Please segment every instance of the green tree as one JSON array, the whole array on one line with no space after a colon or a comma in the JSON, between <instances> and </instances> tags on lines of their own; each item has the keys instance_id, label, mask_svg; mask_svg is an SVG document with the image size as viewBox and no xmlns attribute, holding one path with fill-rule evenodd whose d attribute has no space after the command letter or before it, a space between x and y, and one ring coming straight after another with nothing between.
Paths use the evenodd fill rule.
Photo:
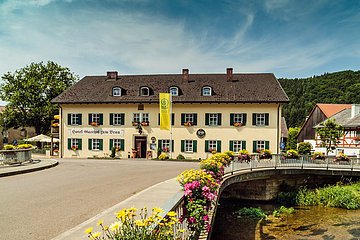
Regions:
<instances>
[{"instance_id":1,"label":"green tree","mask_svg":"<svg viewBox=\"0 0 360 240\"><path fill-rule=\"evenodd\" d=\"M327 156L329 152L330 151L334 150L339 142L340 137L344 136L343 135L343 128L342 126L337 124L334 119L329 119L324 123L322 123L320 127L316 129L316 132L319 136L321 141L320 145L323 147L326 147L327 153L326 151Z\"/></svg>"},{"instance_id":2,"label":"green tree","mask_svg":"<svg viewBox=\"0 0 360 240\"><path fill-rule=\"evenodd\" d=\"M35 128L37 134L45 133L49 132L51 121L54 115L58 114L58 106L51 103L52 99L57 96L77 81L78 77L67 68L62 67L54 62L50 61L45 64L43 62L37 63L33 63L12 73L8 72L2 76L3 83L0 86L0 99L4 101L8 102L4 111L0 117L0 123L3 127L6 121L7 128L14 127L20 127L31 126Z\"/></svg>"},{"instance_id":3,"label":"green tree","mask_svg":"<svg viewBox=\"0 0 360 240\"><path fill-rule=\"evenodd\" d=\"M311 153L312 145L308 142L300 142L298 145L298 149L297 147L299 154L304 155L309 155Z\"/></svg>"},{"instance_id":4,"label":"green tree","mask_svg":"<svg viewBox=\"0 0 360 240\"><path fill-rule=\"evenodd\" d=\"M287 143L286 146L286 150L296 150L297 148L297 136L300 129L301 128L296 127L294 128L289 128L288 135Z\"/></svg>"}]
</instances>

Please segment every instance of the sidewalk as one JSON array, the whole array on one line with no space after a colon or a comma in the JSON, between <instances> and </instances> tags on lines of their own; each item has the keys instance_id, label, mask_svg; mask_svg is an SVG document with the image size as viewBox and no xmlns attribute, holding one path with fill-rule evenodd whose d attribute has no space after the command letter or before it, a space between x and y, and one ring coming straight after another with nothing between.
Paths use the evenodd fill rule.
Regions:
<instances>
[{"instance_id":1,"label":"sidewalk","mask_svg":"<svg viewBox=\"0 0 360 240\"><path fill-rule=\"evenodd\" d=\"M7 166L1 166L0 169L0 177L4 177L14 175L32 172L41 170L53 167L59 164L57 160L49 159L44 159L38 160L40 159L35 159L31 162L25 162L20 165L21 164L15 164Z\"/></svg>"},{"instance_id":2,"label":"sidewalk","mask_svg":"<svg viewBox=\"0 0 360 240\"><path fill-rule=\"evenodd\" d=\"M183 195L183 192L179 184L175 178L156 184L142 191L119 203L73 228L52 239L55 240L71 240L88 239L87 235L84 232L86 228L92 227L95 229L92 231L98 231L102 232L100 228L96 226L98 220L104 220L104 225L109 225L116 220L115 216L115 212L117 212L124 208L134 207L140 210L141 208L146 207L150 212L153 207L160 207L164 209L165 213L171 210L174 205L180 200Z\"/></svg>"}]
</instances>

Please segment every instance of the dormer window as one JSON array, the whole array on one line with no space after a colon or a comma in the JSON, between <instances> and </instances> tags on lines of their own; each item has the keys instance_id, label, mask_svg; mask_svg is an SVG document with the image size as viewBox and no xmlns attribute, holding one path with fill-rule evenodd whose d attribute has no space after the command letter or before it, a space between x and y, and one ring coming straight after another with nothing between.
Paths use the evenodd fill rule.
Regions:
<instances>
[{"instance_id":1,"label":"dormer window","mask_svg":"<svg viewBox=\"0 0 360 240\"><path fill-rule=\"evenodd\" d=\"M178 87L170 87L170 90L169 91L172 96L178 96L179 95L179 91Z\"/></svg>"},{"instance_id":2,"label":"dormer window","mask_svg":"<svg viewBox=\"0 0 360 240\"><path fill-rule=\"evenodd\" d=\"M140 96L149 96L150 95L150 91L148 87L141 87L140 90Z\"/></svg>"},{"instance_id":3,"label":"dormer window","mask_svg":"<svg viewBox=\"0 0 360 240\"><path fill-rule=\"evenodd\" d=\"M115 96L121 96L121 88L119 87L114 87L112 91L112 95Z\"/></svg>"},{"instance_id":4,"label":"dormer window","mask_svg":"<svg viewBox=\"0 0 360 240\"><path fill-rule=\"evenodd\" d=\"M202 89L202 96L212 96L212 88L208 86L204 87Z\"/></svg>"}]
</instances>

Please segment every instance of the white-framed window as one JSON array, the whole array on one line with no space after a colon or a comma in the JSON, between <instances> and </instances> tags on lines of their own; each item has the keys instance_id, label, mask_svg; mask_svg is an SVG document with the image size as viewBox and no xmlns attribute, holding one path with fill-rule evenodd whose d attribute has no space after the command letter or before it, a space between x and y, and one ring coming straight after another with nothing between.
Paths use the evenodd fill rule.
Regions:
<instances>
[{"instance_id":1,"label":"white-framed window","mask_svg":"<svg viewBox=\"0 0 360 240\"><path fill-rule=\"evenodd\" d=\"M209 116L209 125L211 126L218 125L218 114L216 113L217 114L210 113Z\"/></svg>"},{"instance_id":2,"label":"white-framed window","mask_svg":"<svg viewBox=\"0 0 360 240\"><path fill-rule=\"evenodd\" d=\"M92 150L100 150L100 139L92 139Z\"/></svg>"},{"instance_id":3,"label":"white-framed window","mask_svg":"<svg viewBox=\"0 0 360 240\"><path fill-rule=\"evenodd\" d=\"M140 96L149 96L150 95L150 91L148 87L141 87L140 90Z\"/></svg>"},{"instance_id":4,"label":"white-framed window","mask_svg":"<svg viewBox=\"0 0 360 240\"><path fill-rule=\"evenodd\" d=\"M161 140L161 150L165 152L169 152L170 150L170 140L168 139L165 139Z\"/></svg>"},{"instance_id":5,"label":"white-framed window","mask_svg":"<svg viewBox=\"0 0 360 240\"><path fill-rule=\"evenodd\" d=\"M124 115L125 114L115 113L113 115L113 125L122 125L123 120L122 119Z\"/></svg>"},{"instance_id":6,"label":"white-framed window","mask_svg":"<svg viewBox=\"0 0 360 240\"><path fill-rule=\"evenodd\" d=\"M141 114L139 113L133 113L133 122L141 122Z\"/></svg>"},{"instance_id":7,"label":"white-framed window","mask_svg":"<svg viewBox=\"0 0 360 240\"><path fill-rule=\"evenodd\" d=\"M113 96L121 96L121 88L119 87L114 87L112 93Z\"/></svg>"},{"instance_id":8,"label":"white-framed window","mask_svg":"<svg viewBox=\"0 0 360 240\"><path fill-rule=\"evenodd\" d=\"M193 140L185 140L184 144L184 148L185 152L193 152L194 150Z\"/></svg>"},{"instance_id":9,"label":"white-framed window","mask_svg":"<svg viewBox=\"0 0 360 240\"><path fill-rule=\"evenodd\" d=\"M184 115L184 118L185 122L189 122L194 123L194 114L190 113L188 115L188 113Z\"/></svg>"},{"instance_id":10,"label":"white-framed window","mask_svg":"<svg viewBox=\"0 0 360 240\"><path fill-rule=\"evenodd\" d=\"M169 91L172 96L178 96L179 92L178 87L170 87L170 91Z\"/></svg>"},{"instance_id":11,"label":"white-framed window","mask_svg":"<svg viewBox=\"0 0 360 240\"><path fill-rule=\"evenodd\" d=\"M96 113L92 113L92 122L94 122L100 124L100 114Z\"/></svg>"},{"instance_id":12,"label":"white-framed window","mask_svg":"<svg viewBox=\"0 0 360 240\"><path fill-rule=\"evenodd\" d=\"M80 125L80 120L81 114L72 113L70 119L71 119L70 124L73 125Z\"/></svg>"},{"instance_id":13,"label":"white-framed window","mask_svg":"<svg viewBox=\"0 0 360 240\"><path fill-rule=\"evenodd\" d=\"M113 147L117 148L121 148L121 139L113 139Z\"/></svg>"},{"instance_id":14,"label":"white-framed window","mask_svg":"<svg viewBox=\"0 0 360 240\"><path fill-rule=\"evenodd\" d=\"M142 113L141 116L141 121L144 122L149 122L149 113Z\"/></svg>"},{"instance_id":15,"label":"white-framed window","mask_svg":"<svg viewBox=\"0 0 360 240\"><path fill-rule=\"evenodd\" d=\"M217 151L217 140L209 140L208 143L209 151L211 149L213 151Z\"/></svg>"},{"instance_id":16,"label":"white-framed window","mask_svg":"<svg viewBox=\"0 0 360 240\"><path fill-rule=\"evenodd\" d=\"M261 126L265 125L265 114L263 113L257 113L256 116L256 124L257 126Z\"/></svg>"},{"instance_id":17,"label":"white-framed window","mask_svg":"<svg viewBox=\"0 0 360 240\"><path fill-rule=\"evenodd\" d=\"M243 123L244 121L244 114L240 113L234 113L233 117L234 115L233 122L236 123Z\"/></svg>"},{"instance_id":18,"label":"white-framed window","mask_svg":"<svg viewBox=\"0 0 360 240\"><path fill-rule=\"evenodd\" d=\"M259 141L256 141L256 148L259 152L259 150L264 150L266 145L265 146L265 141L261 140L257 140Z\"/></svg>"},{"instance_id":19,"label":"white-framed window","mask_svg":"<svg viewBox=\"0 0 360 240\"><path fill-rule=\"evenodd\" d=\"M234 152L238 152L242 150L243 149L242 146L243 148L242 143L243 141L238 140L234 140L233 143L233 150Z\"/></svg>"},{"instance_id":20,"label":"white-framed window","mask_svg":"<svg viewBox=\"0 0 360 240\"><path fill-rule=\"evenodd\" d=\"M78 150L79 149L79 145L80 139L77 139L73 138L71 139L70 140L71 144L70 145L71 149L76 150Z\"/></svg>"},{"instance_id":21,"label":"white-framed window","mask_svg":"<svg viewBox=\"0 0 360 240\"><path fill-rule=\"evenodd\" d=\"M149 113L133 113L133 122L149 122Z\"/></svg>"},{"instance_id":22,"label":"white-framed window","mask_svg":"<svg viewBox=\"0 0 360 240\"><path fill-rule=\"evenodd\" d=\"M203 87L202 90L202 96L211 96L212 95L212 91L211 87L205 86L207 87Z\"/></svg>"}]
</instances>

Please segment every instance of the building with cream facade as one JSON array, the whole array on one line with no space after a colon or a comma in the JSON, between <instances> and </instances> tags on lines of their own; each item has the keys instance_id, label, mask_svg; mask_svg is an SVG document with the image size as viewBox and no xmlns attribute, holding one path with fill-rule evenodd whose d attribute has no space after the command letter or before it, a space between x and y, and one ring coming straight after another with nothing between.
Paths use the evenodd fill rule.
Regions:
<instances>
[{"instance_id":1,"label":"building with cream facade","mask_svg":"<svg viewBox=\"0 0 360 240\"><path fill-rule=\"evenodd\" d=\"M288 102L288 98L273 74L233 74L232 68L228 68L226 74L191 74L184 68L182 74L156 75L120 75L116 72L109 72L104 76L86 76L52 101L60 105L60 157L101 157L109 155L113 146L118 150L117 155L122 158L126 158L134 153L136 157L145 158L148 154L155 158L159 151L172 151L171 155L175 158L180 154L187 158L205 158L213 151L222 151L231 150L236 152L242 149L246 149L250 152L255 152L259 149L269 149L274 153L278 153L280 148L281 104ZM160 130L159 113L159 92L170 92L172 96L172 137L169 131Z\"/></svg>"}]
</instances>

